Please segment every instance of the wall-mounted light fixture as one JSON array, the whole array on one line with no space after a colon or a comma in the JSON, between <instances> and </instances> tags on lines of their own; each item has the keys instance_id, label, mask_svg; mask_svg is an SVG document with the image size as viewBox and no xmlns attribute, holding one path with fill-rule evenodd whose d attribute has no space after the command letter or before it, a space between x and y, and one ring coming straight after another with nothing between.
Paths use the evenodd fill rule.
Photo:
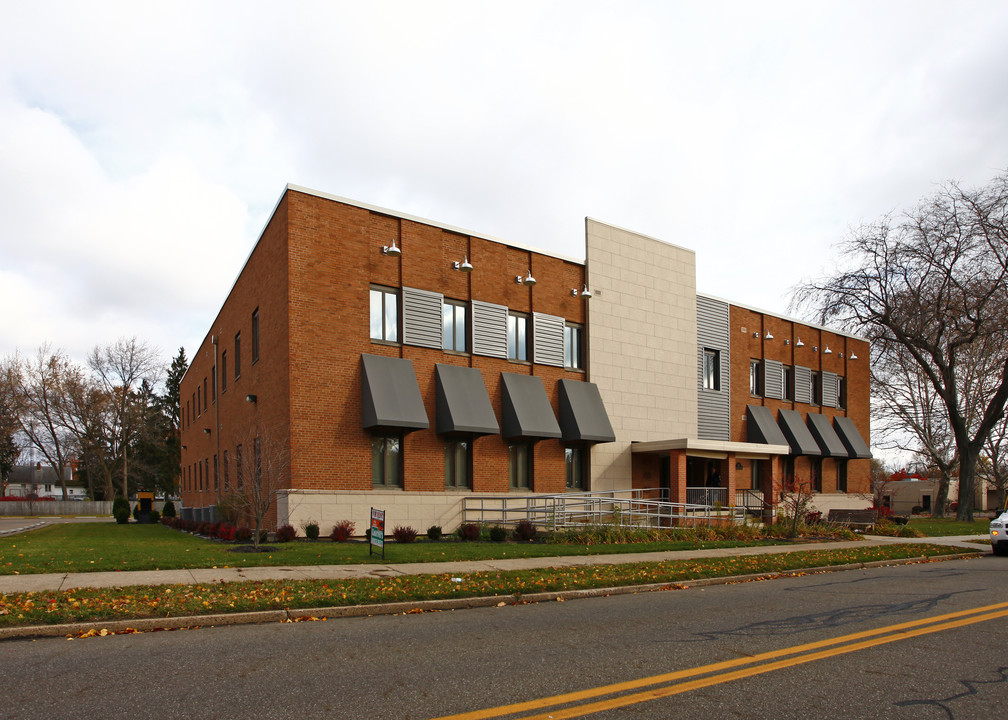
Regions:
<instances>
[{"instance_id":1,"label":"wall-mounted light fixture","mask_svg":"<svg viewBox=\"0 0 1008 720\"><path fill-rule=\"evenodd\" d=\"M211 433L211 429L209 428L204 428L203 430L205 434L210 435Z\"/></svg>"},{"instance_id":2,"label":"wall-mounted light fixture","mask_svg":"<svg viewBox=\"0 0 1008 720\"><path fill-rule=\"evenodd\" d=\"M786 346L790 345L790 339L785 338L784 343Z\"/></svg>"},{"instance_id":3,"label":"wall-mounted light fixture","mask_svg":"<svg viewBox=\"0 0 1008 720\"><path fill-rule=\"evenodd\" d=\"M257 395L253 394L247 394L245 400L246 398L246 401L253 404L257 403Z\"/></svg>"},{"instance_id":4,"label":"wall-mounted light fixture","mask_svg":"<svg viewBox=\"0 0 1008 720\"><path fill-rule=\"evenodd\" d=\"M842 359L844 359L845 355L842 351L841 353L840 351L839 356Z\"/></svg>"},{"instance_id":5,"label":"wall-mounted light fixture","mask_svg":"<svg viewBox=\"0 0 1008 720\"><path fill-rule=\"evenodd\" d=\"M382 250L383 254L395 257L401 256L401 250L397 246L393 238L391 245L383 246Z\"/></svg>"},{"instance_id":6,"label":"wall-mounted light fixture","mask_svg":"<svg viewBox=\"0 0 1008 720\"><path fill-rule=\"evenodd\" d=\"M591 291L590 292L585 284L580 292L577 288L571 288L571 297L579 297L586 299L590 299L593 295Z\"/></svg>"},{"instance_id":7,"label":"wall-mounted light fixture","mask_svg":"<svg viewBox=\"0 0 1008 720\"><path fill-rule=\"evenodd\" d=\"M818 346L813 346L813 350L814 352L818 352L819 349Z\"/></svg>"},{"instance_id":8,"label":"wall-mounted light fixture","mask_svg":"<svg viewBox=\"0 0 1008 720\"><path fill-rule=\"evenodd\" d=\"M183 450L187 450L187 445L182 445L181 448Z\"/></svg>"},{"instance_id":9,"label":"wall-mounted light fixture","mask_svg":"<svg viewBox=\"0 0 1008 720\"><path fill-rule=\"evenodd\" d=\"M764 337L765 340L771 340L775 338L769 330L765 332Z\"/></svg>"},{"instance_id":10,"label":"wall-mounted light fixture","mask_svg":"<svg viewBox=\"0 0 1008 720\"><path fill-rule=\"evenodd\" d=\"M472 264L468 261L468 257L466 255L464 259L461 263L456 260L453 264L453 268L462 272L467 273L472 272L473 268Z\"/></svg>"},{"instance_id":11,"label":"wall-mounted light fixture","mask_svg":"<svg viewBox=\"0 0 1008 720\"><path fill-rule=\"evenodd\" d=\"M515 276L515 280L517 284L522 284L531 287L535 285L537 281L531 274L530 269L527 274L524 278L520 275Z\"/></svg>"},{"instance_id":12,"label":"wall-mounted light fixture","mask_svg":"<svg viewBox=\"0 0 1008 720\"><path fill-rule=\"evenodd\" d=\"M796 341L795 346L798 347L803 347L804 345L800 338L797 338Z\"/></svg>"},{"instance_id":13,"label":"wall-mounted light fixture","mask_svg":"<svg viewBox=\"0 0 1008 720\"><path fill-rule=\"evenodd\" d=\"M824 356L825 355L832 354L833 351L830 349L828 345L827 345L823 351Z\"/></svg>"},{"instance_id":14,"label":"wall-mounted light fixture","mask_svg":"<svg viewBox=\"0 0 1008 720\"><path fill-rule=\"evenodd\" d=\"M850 355L849 359L851 360L855 360L859 358L858 357L853 351Z\"/></svg>"},{"instance_id":15,"label":"wall-mounted light fixture","mask_svg":"<svg viewBox=\"0 0 1008 720\"><path fill-rule=\"evenodd\" d=\"M753 334L753 338L758 339L760 338L760 333L758 332L754 332Z\"/></svg>"}]
</instances>

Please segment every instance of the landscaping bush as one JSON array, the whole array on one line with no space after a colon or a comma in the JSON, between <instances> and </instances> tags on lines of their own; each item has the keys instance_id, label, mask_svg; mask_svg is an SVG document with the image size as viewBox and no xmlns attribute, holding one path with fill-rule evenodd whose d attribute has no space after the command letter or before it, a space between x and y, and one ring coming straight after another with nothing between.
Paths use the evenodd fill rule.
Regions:
<instances>
[{"instance_id":1,"label":"landscaping bush","mask_svg":"<svg viewBox=\"0 0 1008 720\"><path fill-rule=\"evenodd\" d=\"M129 512L128 508L120 507L113 510L114 517L117 524L127 524L129 520Z\"/></svg>"},{"instance_id":2,"label":"landscaping bush","mask_svg":"<svg viewBox=\"0 0 1008 720\"><path fill-rule=\"evenodd\" d=\"M134 520L138 522L140 521L140 508L139 503L133 507L132 515Z\"/></svg>"},{"instance_id":3,"label":"landscaping bush","mask_svg":"<svg viewBox=\"0 0 1008 720\"><path fill-rule=\"evenodd\" d=\"M151 510L148 517L148 522L154 524L158 523L160 520L160 515L157 510Z\"/></svg>"},{"instance_id":4,"label":"landscaping bush","mask_svg":"<svg viewBox=\"0 0 1008 720\"><path fill-rule=\"evenodd\" d=\"M216 532L216 537L223 541L229 542L234 540L236 527L226 522L222 522L218 524Z\"/></svg>"},{"instance_id":5,"label":"landscaping bush","mask_svg":"<svg viewBox=\"0 0 1008 720\"><path fill-rule=\"evenodd\" d=\"M176 510L174 505L172 501L167 500L164 504L161 514L164 517L169 517L174 518L176 515Z\"/></svg>"},{"instance_id":6,"label":"landscaping bush","mask_svg":"<svg viewBox=\"0 0 1008 720\"><path fill-rule=\"evenodd\" d=\"M408 526L396 526L393 531L393 539L398 543L412 543L417 537L418 533L416 529Z\"/></svg>"},{"instance_id":7,"label":"landscaping bush","mask_svg":"<svg viewBox=\"0 0 1008 720\"><path fill-rule=\"evenodd\" d=\"M249 527L236 527L233 531L232 537L234 541L243 542L248 542L252 540L253 530Z\"/></svg>"},{"instance_id":8,"label":"landscaping bush","mask_svg":"<svg viewBox=\"0 0 1008 720\"><path fill-rule=\"evenodd\" d=\"M535 525L530 521L526 519L522 519L516 524L514 530L514 538L519 541L530 541L536 538L537 532Z\"/></svg>"},{"instance_id":9,"label":"landscaping bush","mask_svg":"<svg viewBox=\"0 0 1008 720\"><path fill-rule=\"evenodd\" d=\"M924 508L919 505L915 505L917 506L913 506L911 510L911 514L916 515L922 514L924 512Z\"/></svg>"},{"instance_id":10,"label":"landscaping bush","mask_svg":"<svg viewBox=\"0 0 1008 720\"><path fill-rule=\"evenodd\" d=\"M310 519L302 523L302 529L305 534L305 537L310 540L317 540L319 536L320 532L319 524L315 521Z\"/></svg>"},{"instance_id":11,"label":"landscaping bush","mask_svg":"<svg viewBox=\"0 0 1008 720\"><path fill-rule=\"evenodd\" d=\"M442 527L438 525L433 525L427 529L427 538L433 541L437 541L441 539L443 532Z\"/></svg>"},{"instance_id":12,"label":"landscaping bush","mask_svg":"<svg viewBox=\"0 0 1008 720\"><path fill-rule=\"evenodd\" d=\"M281 543L293 541L297 535L295 528L291 524L286 524L279 527L276 532L276 540Z\"/></svg>"},{"instance_id":13,"label":"landscaping bush","mask_svg":"<svg viewBox=\"0 0 1008 720\"><path fill-rule=\"evenodd\" d=\"M113 499L112 512L115 517L117 509L124 508L129 515L130 510L130 504L128 500L121 497L117 497Z\"/></svg>"},{"instance_id":14,"label":"landscaping bush","mask_svg":"<svg viewBox=\"0 0 1008 720\"><path fill-rule=\"evenodd\" d=\"M464 523L456 530L456 534L462 541L475 541L479 540L481 531L479 525L475 523Z\"/></svg>"},{"instance_id":15,"label":"landscaping bush","mask_svg":"<svg viewBox=\"0 0 1008 720\"><path fill-rule=\"evenodd\" d=\"M489 529L489 537L492 542L505 542L507 535L507 531L503 526L495 525Z\"/></svg>"},{"instance_id":16,"label":"landscaping bush","mask_svg":"<svg viewBox=\"0 0 1008 720\"><path fill-rule=\"evenodd\" d=\"M810 511L805 514L804 518L804 522L806 526L814 526L820 524L822 520L822 511Z\"/></svg>"},{"instance_id":17,"label":"landscaping bush","mask_svg":"<svg viewBox=\"0 0 1008 720\"><path fill-rule=\"evenodd\" d=\"M353 535L355 528L355 524L349 520L343 520L334 525L330 534L330 538L336 542L343 542L348 540Z\"/></svg>"}]
</instances>

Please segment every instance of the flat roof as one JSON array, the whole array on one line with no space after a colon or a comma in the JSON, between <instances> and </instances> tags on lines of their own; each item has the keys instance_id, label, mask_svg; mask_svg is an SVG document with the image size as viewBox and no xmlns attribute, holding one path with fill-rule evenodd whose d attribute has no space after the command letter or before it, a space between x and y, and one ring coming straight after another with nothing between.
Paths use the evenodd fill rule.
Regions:
<instances>
[{"instance_id":1,"label":"flat roof","mask_svg":"<svg viewBox=\"0 0 1008 720\"><path fill-rule=\"evenodd\" d=\"M737 302L718 296L703 292L698 291L697 296L726 303L732 306L758 313L771 316L786 321L801 324L808 327L865 342L870 342L866 338L835 328L821 325L805 320L785 315L775 312Z\"/></svg>"}]
</instances>

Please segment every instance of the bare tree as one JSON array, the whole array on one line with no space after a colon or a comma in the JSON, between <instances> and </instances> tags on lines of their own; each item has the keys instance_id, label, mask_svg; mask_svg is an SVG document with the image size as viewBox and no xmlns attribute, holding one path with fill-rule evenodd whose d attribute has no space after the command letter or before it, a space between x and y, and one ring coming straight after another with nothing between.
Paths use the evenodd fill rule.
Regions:
<instances>
[{"instance_id":1,"label":"bare tree","mask_svg":"<svg viewBox=\"0 0 1008 720\"><path fill-rule=\"evenodd\" d=\"M5 362L5 381L11 389L20 412L19 419L20 429L29 444L40 452L57 477L62 489L63 499L68 497L65 472L75 451L73 435L66 430L59 417L65 381L74 370L74 365L62 350L53 350L47 342L41 346L33 358L27 359L16 355Z\"/></svg>"},{"instance_id":2,"label":"bare tree","mask_svg":"<svg viewBox=\"0 0 1008 720\"><path fill-rule=\"evenodd\" d=\"M924 464L938 470L940 478L936 500L932 508L933 516L941 517L945 513L952 474L958 462L955 444L943 403L925 374L902 345L881 340L876 343L871 370L872 414L876 429L874 442L880 448L914 453L922 457Z\"/></svg>"},{"instance_id":3,"label":"bare tree","mask_svg":"<svg viewBox=\"0 0 1008 720\"><path fill-rule=\"evenodd\" d=\"M799 524L804 520L812 505L813 495L813 490L811 481L792 476L775 480L775 493L778 497L778 509L786 524L788 537L795 537L798 533Z\"/></svg>"},{"instance_id":4,"label":"bare tree","mask_svg":"<svg viewBox=\"0 0 1008 720\"><path fill-rule=\"evenodd\" d=\"M137 431L136 413L132 412L131 401L134 394L144 380L155 383L163 370L157 351L135 337L120 339L114 343L94 348L88 358L88 364L94 372L101 386L112 399L119 436L118 441L122 456L122 494L128 499L128 450L131 434Z\"/></svg>"},{"instance_id":5,"label":"bare tree","mask_svg":"<svg viewBox=\"0 0 1008 720\"><path fill-rule=\"evenodd\" d=\"M253 545L257 547L267 518L274 506L279 490L288 487L290 472L290 455L288 446L282 435L270 427L256 425L239 439L238 447L244 447L244 452L235 454L237 483L227 502L249 518L254 524Z\"/></svg>"},{"instance_id":6,"label":"bare tree","mask_svg":"<svg viewBox=\"0 0 1008 720\"><path fill-rule=\"evenodd\" d=\"M896 221L890 216L856 228L840 248L844 263L837 273L796 287L793 305L814 310L823 323L832 322L867 335L875 346L899 345L927 379L943 406L959 460L960 491L957 518L972 521L976 463L987 436L1004 414L1008 393L1008 182L1007 172L980 189L965 189L954 183L947 184ZM990 364L994 368L989 392L971 404L964 397L964 374L976 344L998 349Z\"/></svg>"},{"instance_id":7,"label":"bare tree","mask_svg":"<svg viewBox=\"0 0 1008 720\"><path fill-rule=\"evenodd\" d=\"M80 456L80 463L86 470L89 494L92 498L96 495L95 479L101 477L103 496L111 500L115 495L115 471L120 459L120 434L117 422L118 418L111 397L94 380L79 368L67 375L63 387L63 393L59 409L59 422L74 436Z\"/></svg>"}]
</instances>

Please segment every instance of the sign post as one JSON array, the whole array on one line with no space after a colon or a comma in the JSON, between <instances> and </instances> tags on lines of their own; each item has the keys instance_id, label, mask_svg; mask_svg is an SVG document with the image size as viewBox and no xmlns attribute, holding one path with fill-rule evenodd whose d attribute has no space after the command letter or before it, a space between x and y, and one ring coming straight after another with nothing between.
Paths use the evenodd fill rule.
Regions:
<instances>
[{"instance_id":1,"label":"sign post","mask_svg":"<svg viewBox=\"0 0 1008 720\"><path fill-rule=\"evenodd\" d=\"M384 544L385 510L374 509L372 506L371 511L369 541L369 556L373 553L375 548L381 548L382 559L385 560Z\"/></svg>"}]
</instances>

